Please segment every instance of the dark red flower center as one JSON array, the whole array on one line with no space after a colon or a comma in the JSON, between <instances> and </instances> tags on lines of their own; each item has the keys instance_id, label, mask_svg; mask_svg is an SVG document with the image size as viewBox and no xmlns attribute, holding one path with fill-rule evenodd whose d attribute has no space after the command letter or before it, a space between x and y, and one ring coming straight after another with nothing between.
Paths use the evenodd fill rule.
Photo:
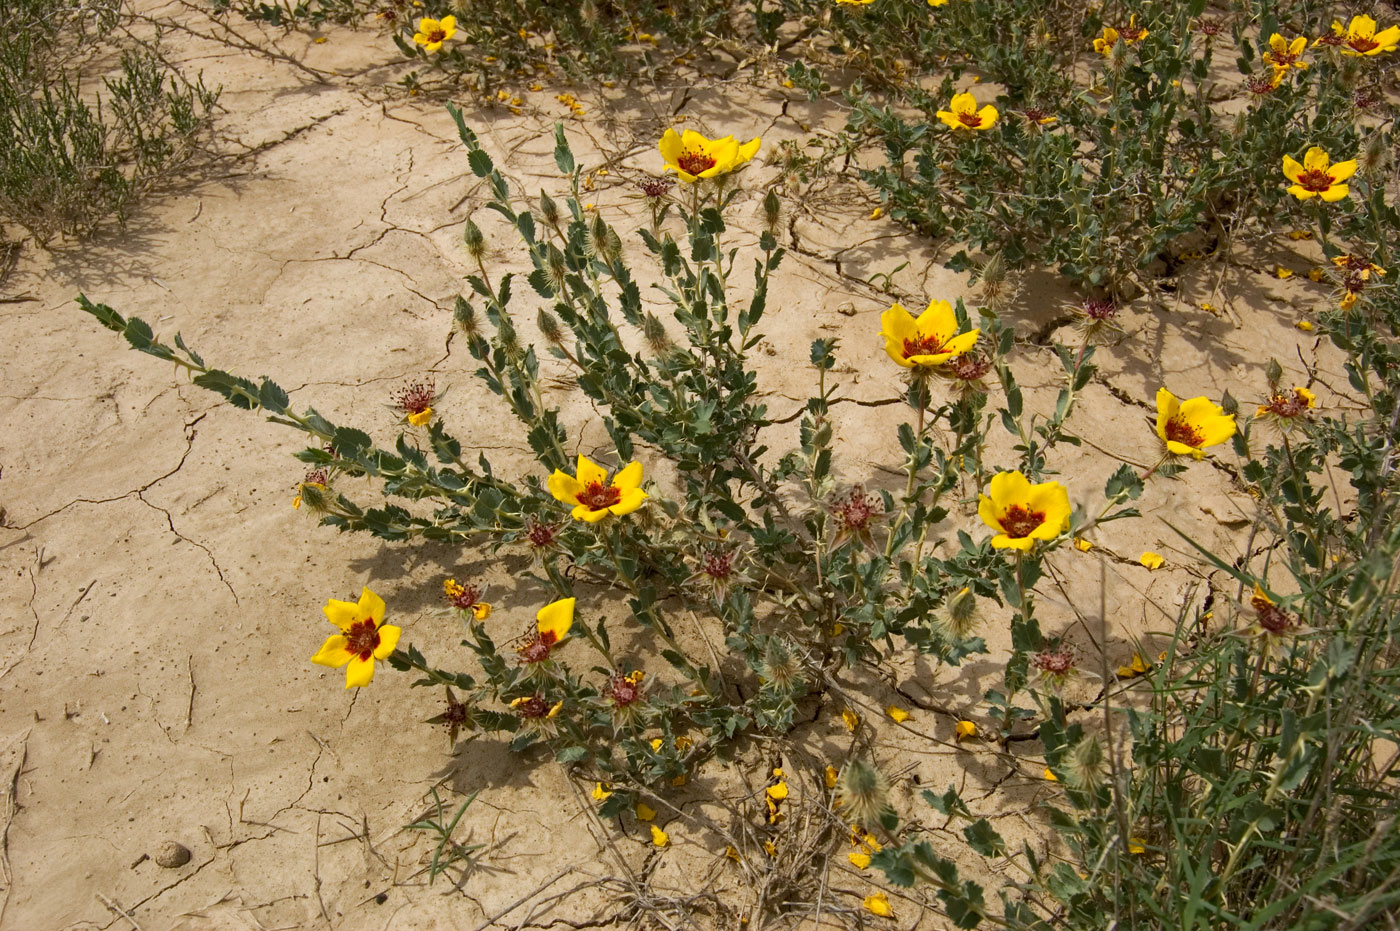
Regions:
<instances>
[{"instance_id":1,"label":"dark red flower center","mask_svg":"<svg viewBox=\"0 0 1400 931\"><path fill-rule=\"evenodd\" d=\"M731 551L707 550L702 556L701 563L702 572L711 578L717 580L727 580L732 574L735 553Z\"/></svg>"},{"instance_id":2,"label":"dark red flower center","mask_svg":"<svg viewBox=\"0 0 1400 931\"><path fill-rule=\"evenodd\" d=\"M640 689L637 683L627 676L619 675L613 677L611 686L610 697L616 705L625 707L636 701L640 695Z\"/></svg>"},{"instance_id":3,"label":"dark red flower center","mask_svg":"<svg viewBox=\"0 0 1400 931\"><path fill-rule=\"evenodd\" d=\"M529 641L517 651L523 663L537 663L548 659L552 646L556 643L558 638L552 630L540 633Z\"/></svg>"},{"instance_id":4,"label":"dark red flower center","mask_svg":"<svg viewBox=\"0 0 1400 931\"><path fill-rule=\"evenodd\" d=\"M989 372L991 367L991 360L980 355L965 354L952 358L947 365L947 370L954 378L967 382L977 381Z\"/></svg>"},{"instance_id":5,"label":"dark red flower center","mask_svg":"<svg viewBox=\"0 0 1400 931\"><path fill-rule=\"evenodd\" d=\"M1066 649L1041 651L1035 655L1034 660L1037 669L1048 675L1064 675L1072 669L1074 662L1074 656L1073 651Z\"/></svg>"},{"instance_id":6,"label":"dark red flower center","mask_svg":"<svg viewBox=\"0 0 1400 931\"><path fill-rule=\"evenodd\" d=\"M1164 430L1167 440L1177 442L1195 448L1201 448L1204 439L1201 433L1192 425L1180 416L1176 416L1169 419Z\"/></svg>"},{"instance_id":7,"label":"dark red flower center","mask_svg":"<svg viewBox=\"0 0 1400 931\"><path fill-rule=\"evenodd\" d=\"M622 490L613 485L604 486L601 482L594 481L588 484L577 496L578 502L593 511L605 509L619 503L622 495Z\"/></svg>"},{"instance_id":8,"label":"dark red flower center","mask_svg":"<svg viewBox=\"0 0 1400 931\"><path fill-rule=\"evenodd\" d=\"M353 624L344 632L347 642L346 649L363 661L371 659L374 651L380 644L381 640L377 626L371 618Z\"/></svg>"},{"instance_id":9,"label":"dark red flower center","mask_svg":"<svg viewBox=\"0 0 1400 931\"><path fill-rule=\"evenodd\" d=\"M959 119L962 124L970 128L978 128L982 123L982 119L981 115L974 111L964 111L957 114Z\"/></svg>"},{"instance_id":10,"label":"dark red flower center","mask_svg":"<svg viewBox=\"0 0 1400 931\"><path fill-rule=\"evenodd\" d=\"M903 344L903 355L906 360L916 356L925 355L932 355L941 352L943 344L937 335L933 334L919 336L913 339L904 339Z\"/></svg>"},{"instance_id":11,"label":"dark red flower center","mask_svg":"<svg viewBox=\"0 0 1400 931\"><path fill-rule=\"evenodd\" d=\"M439 28L430 31L425 34L428 44L444 42L446 38L446 32Z\"/></svg>"},{"instance_id":12,"label":"dark red flower center","mask_svg":"<svg viewBox=\"0 0 1400 931\"><path fill-rule=\"evenodd\" d=\"M678 166L688 174L697 175L717 165L716 159L706 153L690 150L682 152L677 161Z\"/></svg>"},{"instance_id":13,"label":"dark red flower center","mask_svg":"<svg viewBox=\"0 0 1400 931\"><path fill-rule=\"evenodd\" d=\"M1000 517L999 521L1005 534L1013 538L1024 538L1028 536L1045 522L1045 514L1018 504L1007 508L1005 513Z\"/></svg>"},{"instance_id":14,"label":"dark red flower center","mask_svg":"<svg viewBox=\"0 0 1400 931\"><path fill-rule=\"evenodd\" d=\"M1328 191L1334 183L1333 179L1326 171L1319 169L1310 169L1302 172L1298 179L1298 185L1310 192L1321 193Z\"/></svg>"},{"instance_id":15,"label":"dark red flower center","mask_svg":"<svg viewBox=\"0 0 1400 931\"><path fill-rule=\"evenodd\" d=\"M1308 399L1299 392L1295 391L1288 394L1279 393L1271 396L1265 406L1270 413L1285 418L1294 418L1305 412L1308 408Z\"/></svg>"},{"instance_id":16,"label":"dark red flower center","mask_svg":"<svg viewBox=\"0 0 1400 931\"><path fill-rule=\"evenodd\" d=\"M1363 54L1379 47L1379 43L1368 37L1358 36L1353 36L1348 39L1346 43L1349 47Z\"/></svg>"},{"instance_id":17,"label":"dark red flower center","mask_svg":"<svg viewBox=\"0 0 1400 931\"><path fill-rule=\"evenodd\" d=\"M529 527L527 534L530 545L535 548L540 549L551 547L555 543L556 527L553 523L542 523L532 518Z\"/></svg>"},{"instance_id":18,"label":"dark red flower center","mask_svg":"<svg viewBox=\"0 0 1400 931\"><path fill-rule=\"evenodd\" d=\"M1293 626L1293 618L1285 611L1264 597L1256 595L1251 598L1251 603L1258 615L1260 626L1269 633L1276 634L1285 632Z\"/></svg>"},{"instance_id":19,"label":"dark red flower center","mask_svg":"<svg viewBox=\"0 0 1400 931\"><path fill-rule=\"evenodd\" d=\"M522 717L538 719L546 717L550 709L549 704L539 695L535 695L528 698L515 707Z\"/></svg>"}]
</instances>

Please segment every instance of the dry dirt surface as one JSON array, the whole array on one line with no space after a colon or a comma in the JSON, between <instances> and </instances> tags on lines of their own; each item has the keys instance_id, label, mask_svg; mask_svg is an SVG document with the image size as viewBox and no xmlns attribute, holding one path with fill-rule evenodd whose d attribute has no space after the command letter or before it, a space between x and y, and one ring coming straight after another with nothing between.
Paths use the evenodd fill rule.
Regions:
<instances>
[{"instance_id":1,"label":"dry dirt surface","mask_svg":"<svg viewBox=\"0 0 1400 931\"><path fill-rule=\"evenodd\" d=\"M976 717L982 692L997 685L1008 645L1005 613L988 609L984 632L994 652L956 669L937 669L908 650L880 669L843 672L844 698L828 696L786 742L759 741L704 769L658 808L672 844L659 850L635 818L601 822L568 772L538 753L516 756L491 737L457 743L421 721L440 711L441 696L383 668L371 688L347 693L340 674L307 662L328 630L319 607L369 585L388 600L391 620L441 665L468 664L452 624L436 611L444 575L487 582L498 641L516 635L543 597L518 577L524 556L339 535L293 507L299 435L229 407L103 331L73 304L78 292L183 338L214 363L247 376L270 375L302 403L392 440L388 395L409 377L453 388L441 411L451 430L510 475L539 470L502 406L470 376L475 364L449 340L452 305L469 271L461 222L475 211L498 263L518 261L506 232L478 210L484 198L441 102L400 92L392 44L375 30L331 30L325 43L238 26L266 55L177 31L168 36L174 62L223 85L220 157L204 175L148 202L126 230L44 251L28 247L0 303L0 336L7 344L0 424L0 883L0 928L335 928L724 927L869 922L860 901L877 887L847 860L848 839L831 826L821 772L852 752L840 709L854 708L904 811L926 815L918 789L954 785L1011 840L1050 845L1043 807L1053 798L1032 742L1002 748L952 740L956 716ZM1318 258L1281 239L1189 267L1167 292L1135 301L1071 425L1085 442L1058 450L1054 463L1077 502L1093 503L1120 460L1146 466L1156 458L1148 417L1156 388L1259 402L1270 356L1284 365L1286 384L1312 384L1323 407L1351 406L1335 352L1294 325L1326 300L1325 286L1271 275L1276 263L1304 272ZM878 217L859 185L846 180L788 203L788 257L772 287L759 375L775 416L795 413L815 382L806 360L812 338L840 336L838 462L844 478L880 487L896 481L899 374L883 355L877 319L894 297L865 282L894 268L889 290L911 307L936 297L977 299L968 278L942 268L948 253ZM654 141L671 124L764 139L733 215L735 245L754 247L760 225L757 190L777 177L777 143L842 123L840 107L783 89L776 72L706 57L648 88L545 87L519 114L458 99L498 165L524 188L563 190L551 156L551 124L563 118L598 208L622 231L644 223L636 182L662 169ZM1093 551L1059 550L1043 585L1043 626L1100 663L1086 617L1108 616L1108 665L1168 632L1184 601L1214 589L1209 567L1166 525L1169 521L1228 559L1243 554L1254 505L1236 482L1229 451L1176 480L1153 482L1141 503L1144 517L1099 527ZM1051 409L1061 371L1047 340L1074 341L1065 309L1075 296L1049 273L1029 274L1006 317L1022 337L1013 363L1031 409ZM454 837L480 847L472 867L427 880L435 839L404 826L432 810L435 788L449 816L478 790ZM773 765L792 779L791 817L771 857L758 847L763 787ZM550 388L585 453L609 456L598 417L556 367ZM945 928L920 893L890 893L899 927ZM182 5L154 9L203 33L211 24ZM1011 461L1010 446L998 428L989 461ZM580 118L554 97L567 90L586 105ZM966 504L948 523L979 533ZM1143 550L1166 557L1156 572L1137 563ZM901 725L882 714L890 703L913 712Z\"/></svg>"}]
</instances>

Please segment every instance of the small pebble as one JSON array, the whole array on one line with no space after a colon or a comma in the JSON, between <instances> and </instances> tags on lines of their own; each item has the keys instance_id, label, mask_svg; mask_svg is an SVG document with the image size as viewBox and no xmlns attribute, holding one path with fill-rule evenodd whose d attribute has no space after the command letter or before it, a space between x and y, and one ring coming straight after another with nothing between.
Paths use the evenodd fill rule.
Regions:
<instances>
[{"instance_id":1,"label":"small pebble","mask_svg":"<svg viewBox=\"0 0 1400 931\"><path fill-rule=\"evenodd\" d=\"M172 840L163 843L154 855L155 861L162 867L172 869L184 866L192 859L191 851L183 845Z\"/></svg>"}]
</instances>

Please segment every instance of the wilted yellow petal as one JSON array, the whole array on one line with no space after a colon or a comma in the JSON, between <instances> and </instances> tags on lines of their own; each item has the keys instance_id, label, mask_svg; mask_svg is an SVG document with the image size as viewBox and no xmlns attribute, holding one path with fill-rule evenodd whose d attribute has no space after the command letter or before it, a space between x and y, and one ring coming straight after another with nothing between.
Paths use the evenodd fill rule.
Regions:
<instances>
[{"instance_id":1,"label":"wilted yellow petal","mask_svg":"<svg viewBox=\"0 0 1400 931\"><path fill-rule=\"evenodd\" d=\"M652 843L657 847L664 847L668 845L669 841L668 834L655 825L651 825L650 828Z\"/></svg>"},{"instance_id":2,"label":"wilted yellow petal","mask_svg":"<svg viewBox=\"0 0 1400 931\"><path fill-rule=\"evenodd\" d=\"M1043 772L1043 776L1045 780L1053 782L1058 782L1058 778L1051 769L1047 767Z\"/></svg>"},{"instance_id":3,"label":"wilted yellow petal","mask_svg":"<svg viewBox=\"0 0 1400 931\"><path fill-rule=\"evenodd\" d=\"M883 892L878 892L865 898L863 904L865 909L869 912L880 917L893 918L893 911L887 898Z\"/></svg>"},{"instance_id":4,"label":"wilted yellow petal","mask_svg":"<svg viewBox=\"0 0 1400 931\"><path fill-rule=\"evenodd\" d=\"M845 708L842 712L842 720L848 730L854 732L861 721L859 717L854 711Z\"/></svg>"},{"instance_id":5,"label":"wilted yellow petal","mask_svg":"<svg viewBox=\"0 0 1400 931\"><path fill-rule=\"evenodd\" d=\"M977 727L975 723L969 720L961 720L956 723L955 732L958 739L971 738L977 736Z\"/></svg>"},{"instance_id":6,"label":"wilted yellow petal","mask_svg":"<svg viewBox=\"0 0 1400 931\"><path fill-rule=\"evenodd\" d=\"M1161 567L1164 563L1164 558L1159 554L1149 551L1143 553L1139 559L1139 563L1150 570L1155 570Z\"/></svg>"},{"instance_id":7,"label":"wilted yellow petal","mask_svg":"<svg viewBox=\"0 0 1400 931\"><path fill-rule=\"evenodd\" d=\"M1093 547L1093 543L1082 537L1076 537L1074 540L1074 547L1082 552L1089 552Z\"/></svg>"},{"instance_id":8,"label":"wilted yellow petal","mask_svg":"<svg viewBox=\"0 0 1400 931\"><path fill-rule=\"evenodd\" d=\"M601 781L596 783L592 793L593 799L601 801L606 799L611 796L612 792L606 788Z\"/></svg>"},{"instance_id":9,"label":"wilted yellow petal","mask_svg":"<svg viewBox=\"0 0 1400 931\"><path fill-rule=\"evenodd\" d=\"M869 854L862 852L850 852L848 856L849 861L859 869L863 870L868 868L872 859Z\"/></svg>"},{"instance_id":10,"label":"wilted yellow petal","mask_svg":"<svg viewBox=\"0 0 1400 931\"><path fill-rule=\"evenodd\" d=\"M886 708L886 714L897 723L902 723L910 717L909 712L895 705L891 705Z\"/></svg>"},{"instance_id":11,"label":"wilted yellow petal","mask_svg":"<svg viewBox=\"0 0 1400 931\"><path fill-rule=\"evenodd\" d=\"M657 814L656 810L644 803L639 801L636 804L635 812L638 819L643 822L650 822L654 820Z\"/></svg>"}]
</instances>

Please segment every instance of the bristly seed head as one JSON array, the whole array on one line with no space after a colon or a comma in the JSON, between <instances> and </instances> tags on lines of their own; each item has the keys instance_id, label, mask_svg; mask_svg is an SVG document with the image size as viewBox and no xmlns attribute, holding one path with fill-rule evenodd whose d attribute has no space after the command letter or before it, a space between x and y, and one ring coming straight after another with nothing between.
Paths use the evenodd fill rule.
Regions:
<instances>
[{"instance_id":1,"label":"bristly seed head","mask_svg":"<svg viewBox=\"0 0 1400 931\"><path fill-rule=\"evenodd\" d=\"M1081 313L1092 322L1101 323L1112 321L1117 317L1119 307L1112 298L1088 298L1080 305Z\"/></svg>"},{"instance_id":2,"label":"bristly seed head","mask_svg":"<svg viewBox=\"0 0 1400 931\"><path fill-rule=\"evenodd\" d=\"M843 816L848 823L868 827L880 825L892 810L889 800L890 785L888 780L881 771L872 764L860 759L852 759L847 763L838 780L837 797Z\"/></svg>"},{"instance_id":3,"label":"bristly seed head","mask_svg":"<svg viewBox=\"0 0 1400 931\"><path fill-rule=\"evenodd\" d=\"M429 409L437 397L433 380L426 381L406 383L404 387L395 392L393 399L393 406L404 414L419 414Z\"/></svg>"},{"instance_id":4,"label":"bristly seed head","mask_svg":"<svg viewBox=\"0 0 1400 931\"><path fill-rule=\"evenodd\" d=\"M638 185L644 196L652 200L657 200L665 196L673 186L673 182L669 178L653 177L642 180Z\"/></svg>"}]
</instances>

